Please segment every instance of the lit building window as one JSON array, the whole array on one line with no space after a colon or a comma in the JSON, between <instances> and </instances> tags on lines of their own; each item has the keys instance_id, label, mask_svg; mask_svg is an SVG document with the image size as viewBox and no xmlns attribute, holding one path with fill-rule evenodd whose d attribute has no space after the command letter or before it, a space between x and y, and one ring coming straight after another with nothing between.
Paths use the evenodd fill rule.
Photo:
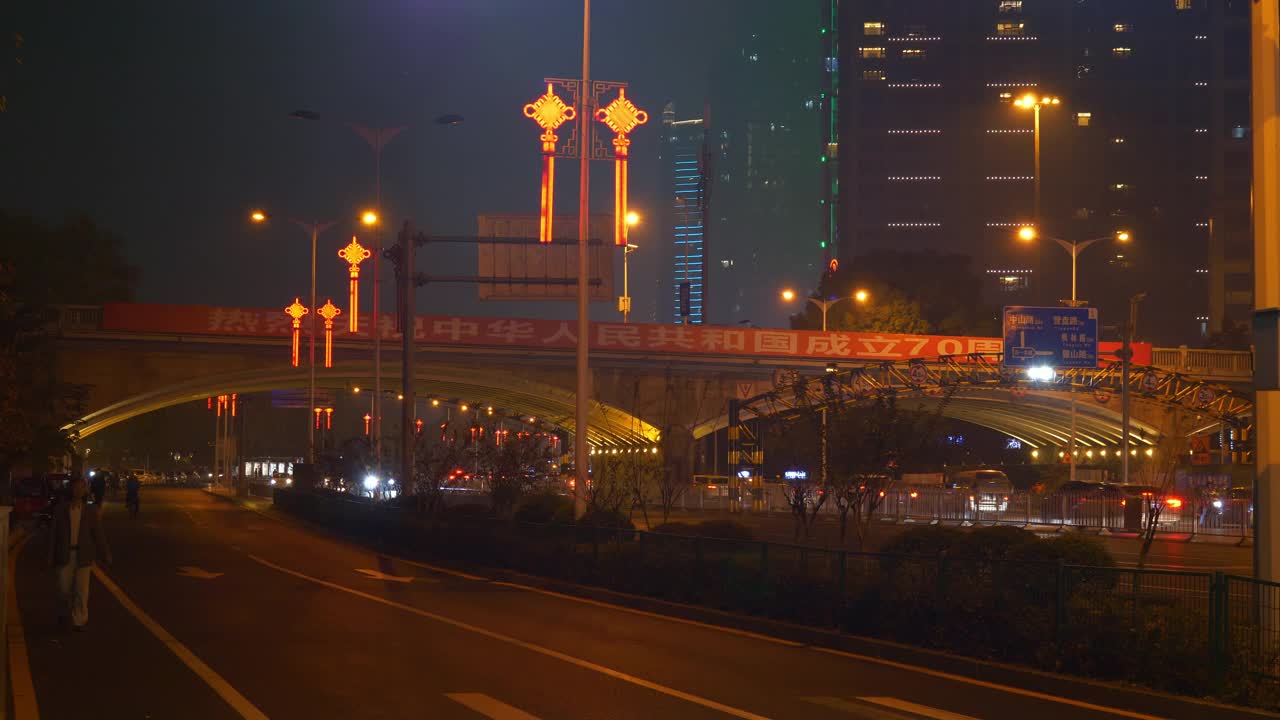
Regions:
<instances>
[{"instance_id":1,"label":"lit building window","mask_svg":"<svg viewBox=\"0 0 1280 720\"><path fill-rule=\"evenodd\" d=\"M864 34L877 36L885 34L885 23L881 22L864 22Z\"/></svg>"},{"instance_id":2,"label":"lit building window","mask_svg":"<svg viewBox=\"0 0 1280 720\"><path fill-rule=\"evenodd\" d=\"M922 49L914 48L903 49L901 55L903 59L922 59L926 57L926 51Z\"/></svg>"},{"instance_id":3,"label":"lit building window","mask_svg":"<svg viewBox=\"0 0 1280 720\"><path fill-rule=\"evenodd\" d=\"M1087 127L1091 125L1092 113L1090 112L1078 112L1076 118L1077 127Z\"/></svg>"},{"instance_id":4,"label":"lit building window","mask_svg":"<svg viewBox=\"0 0 1280 720\"><path fill-rule=\"evenodd\" d=\"M881 81L885 80L885 74L884 70L876 69L863 70L862 76L864 80L877 80Z\"/></svg>"},{"instance_id":5,"label":"lit building window","mask_svg":"<svg viewBox=\"0 0 1280 720\"><path fill-rule=\"evenodd\" d=\"M1244 126L1233 126L1230 132L1231 137L1234 139L1245 139L1248 133L1248 129Z\"/></svg>"},{"instance_id":6,"label":"lit building window","mask_svg":"<svg viewBox=\"0 0 1280 720\"><path fill-rule=\"evenodd\" d=\"M1023 0L1000 0L998 7L998 12L1002 14L1009 14L1021 12L1023 4Z\"/></svg>"},{"instance_id":7,"label":"lit building window","mask_svg":"<svg viewBox=\"0 0 1280 720\"><path fill-rule=\"evenodd\" d=\"M1129 58L1132 54L1132 49L1128 47L1114 47L1112 50L1112 56L1119 58Z\"/></svg>"},{"instance_id":8,"label":"lit building window","mask_svg":"<svg viewBox=\"0 0 1280 720\"><path fill-rule=\"evenodd\" d=\"M1180 11L1193 9L1192 8L1193 3L1192 0L1174 0L1175 9Z\"/></svg>"},{"instance_id":9,"label":"lit building window","mask_svg":"<svg viewBox=\"0 0 1280 720\"><path fill-rule=\"evenodd\" d=\"M1110 185L1112 190L1121 191L1125 191L1131 188L1130 184L1124 183L1114 183Z\"/></svg>"},{"instance_id":10,"label":"lit building window","mask_svg":"<svg viewBox=\"0 0 1280 720\"><path fill-rule=\"evenodd\" d=\"M1024 35L1025 23L1019 22L1003 22L997 23L996 30L998 36L1019 36Z\"/></svg>"},{"instance_id":11,"label":"lit building window","mask_svg":"<svg viewBox=\"0 0 1280 720\"><path fill-rule=\"evenodd\" d=\"M1111 140L1112 143L1118 145L1126 143L1126 139L1122 137L1113 137Z\"/></svg>"},{"instance_id":12,"label":"lit building window","mask_svg":"<svg viewBox=\"0 0 1280 720\"><path fill-rule=\"evenodd\" d=\"M1115 23L1113 27L1114 31L1118 33L1127 33L1132 31L1132 25L1128 23Z\"/></svg>"},{"instance_id":13,"label":"lit building window","mask_svg":"<svg viewBox=\"0 0 1280 720\"><path fill-rule=\"evenodd\" d=\"M860 58L869 59L879 59L885 57L885 48L881 47L863 47L859 49Z\"/></svg>"}]
</instances>

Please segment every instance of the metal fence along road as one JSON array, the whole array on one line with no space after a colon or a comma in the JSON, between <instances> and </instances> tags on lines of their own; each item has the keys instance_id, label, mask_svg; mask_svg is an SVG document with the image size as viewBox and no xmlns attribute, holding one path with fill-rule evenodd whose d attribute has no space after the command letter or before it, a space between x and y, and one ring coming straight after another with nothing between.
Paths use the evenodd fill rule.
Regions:
<instances>
[{"instance_id":1,"label":"metal fence along road","mask_svg":"<svg viewBox=\"0 0 1280 720\"><path fill-rule=\"evenodd\" d=\"M1007 525L1036 528L1063 528L1105 530L1111 532L1141 532L1154 504L1151 499L1123 497L1119 493L1073 492L1040 493L1017 491L1004 495L974 495L967 491L938 488L909 488L886 491L875 514L875 521L889 523L941 523L963 525ZM1170 496L1155 521L1157 533L1245 538L1253 536L1253 500L1246 498L1192 498L1184 496ZM675 504L679 509L751 513L751 501L740 502L725 485L698 484ZM791 512L786 493L780 485L770 484L765 487L759 512L774 514ZM826 502L818 512L822 515L838 514L835 502Z\"/></svg>"},{"instance_id":2,"label":"metal fence along road","mask_svg":"<svg viewBox=\"0 0 1280 720\"><path fill-rule=\"evenodd\" d=\"M910 554L864 553L785 544L568 524L537 524L448 516L429 521L410 510L342 496L276 488L274 503L280 510L363 541L437 561L500 568L643 595L821 627L1086 676L1135 682L1164 690L1280 708L1280 585L1216 572L1188 572L1070 564L1068 557L1099 557L1074 535L1012 547L977 543L942 552Z\"/></svg>"}]
</instances>

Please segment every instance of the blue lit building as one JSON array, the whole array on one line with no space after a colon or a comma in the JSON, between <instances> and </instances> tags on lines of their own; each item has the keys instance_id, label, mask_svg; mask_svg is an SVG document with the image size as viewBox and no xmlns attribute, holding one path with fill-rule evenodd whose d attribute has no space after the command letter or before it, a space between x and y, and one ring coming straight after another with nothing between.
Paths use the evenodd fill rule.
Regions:
<instances>
[{"instance_id":1,"label":"blue lit building","mask_svg":"<svg viewBox=\"0 0 1280 720\"><path fill-rule=\"evenodd\" d=\"M672 276L667 292L672 304L672 320L678 324L704 324L707 316L708 278L708 234L706 220L710 198L708 140L709 127L705 118L677 120L673 104L668 104L663 113L663 135L661 155L666 213L664 228L669 229Z\"/></svg>"}]
</instances>

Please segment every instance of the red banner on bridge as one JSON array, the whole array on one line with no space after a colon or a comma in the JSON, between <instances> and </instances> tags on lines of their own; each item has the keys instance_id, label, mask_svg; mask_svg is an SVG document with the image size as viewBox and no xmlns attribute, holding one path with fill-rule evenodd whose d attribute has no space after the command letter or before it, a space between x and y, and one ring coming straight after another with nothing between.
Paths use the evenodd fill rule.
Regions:
<instances>
[{"instance_id":1,"label":"red banner on bridge","mask_svg":"<svg viewBox=\"0 0 1280 720\"><path fill-rule=\"evenodd\" d=\"M700 326L606 323L592 322L590 344L593 349L662 354L706 354L823 360L894 361L976 353L997 353L1003 350L1000 338L807 331ZM292 320L281 311L222 307L114 303L103 306L103 331L169 334L268 337L288 338ZM429 315L415 317L414 336L417 342L486 347L567 349L577 345L576 321ZM371 338L372 316L361 313L361 332L349 334L345 324L334 328L335 341ZM382 315L377 326L384 340L399 339L394 315ZM1134 364L1150 365L1151 345L1134 344ZM1098 351L1110 361L1120 344L1101 342ZM303 319L304 336L312 319Z\"/></svg>"}]
</instances>

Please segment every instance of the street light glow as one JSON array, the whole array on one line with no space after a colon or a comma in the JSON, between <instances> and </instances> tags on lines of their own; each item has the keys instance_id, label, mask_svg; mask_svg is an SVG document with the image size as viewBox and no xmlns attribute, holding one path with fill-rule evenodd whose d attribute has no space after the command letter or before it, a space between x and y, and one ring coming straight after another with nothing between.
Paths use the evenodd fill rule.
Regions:
<instances>
[{"instance_id":1,"label":"street light glow","mask_svg":"<svg viewBox=\"0 0 1280 720\"><path fill-rule=\"evenodd\" d=\"M250 217L251 221L255 223L261 223L266 221L267 217L266 213L261 210L255 210L251 212Z\"/></svg>"},{"instance_id":2,"label":"street light glow","mask_svg":"<svg viewBox=\"0 0 1280 720\"><path fill-rule=\"evenodd\" d=\"M1124 243L1129 241L1131 237L1129 231L1121 230L1116 233L1115 237L1118 242Z\"/></svg>"},{"instance_id":3,"label":"street light glow","mask_svg":"<svg viewBox=\"0 0 1280 720\"><path fill-rule=\"evenodd\" d=\"M639 214L633 211L628 211L625 217L626 224L633 227L639 224L641 220L641 218Z\"/></svg>"},{"instance_id":4,"label":"street light glow","mask_svg":"<svg viewBox=\"0 0 1280 720\"><path fill-rule=\"evenodd\" d=\"M1034 366L1026 369L1025 373L1028 378L1033 381L1042 382L1052 381L1055 377L1055 372L1053 367L1049 366Z\"/></svg>"},{"instance_id":5,"label":"street light glow","mask_svg":"<svg viewBox=\"0 0 1280 720\"><path fill-rule=\"evenodd\" d=\"M781 298L786 302L790 302L794 300L796 296L796 294L793 290L789 289L784 289L781 293Z\"/></svg>"},{"instance_id":6,"label":"street light glow","mask_svg":"<svg viewBox=\"0 0 1280 720\"><path fill-rule=\"evenodd\" d=\"M366 226L375 226L379 221L379 217L377 213L371 210L366 210L361 216L361 223Z\"/></svg>"},{"instance_id":7,"label":"street light glow","mask_svg":"<svg viewBox=\"0 0 1280 720\"><path fill-rule=\"evenodd\" d=\"M853 295L853 299L858 303L866 303L869 299L869 293L864 289L858 289Z\"/></svg>"},{"instance_id":8,"label":"street light glow","mask_svg":"<svg viewBox=\"0 0 1280 720\"><path fill-rule=\"evenodd\" d=\"M1026 242L1034 241L1037 237L1037 232L1034 226L1022 226L1018 232L1018 238L1023 241Z\"/></svg>"}]
</instances>

